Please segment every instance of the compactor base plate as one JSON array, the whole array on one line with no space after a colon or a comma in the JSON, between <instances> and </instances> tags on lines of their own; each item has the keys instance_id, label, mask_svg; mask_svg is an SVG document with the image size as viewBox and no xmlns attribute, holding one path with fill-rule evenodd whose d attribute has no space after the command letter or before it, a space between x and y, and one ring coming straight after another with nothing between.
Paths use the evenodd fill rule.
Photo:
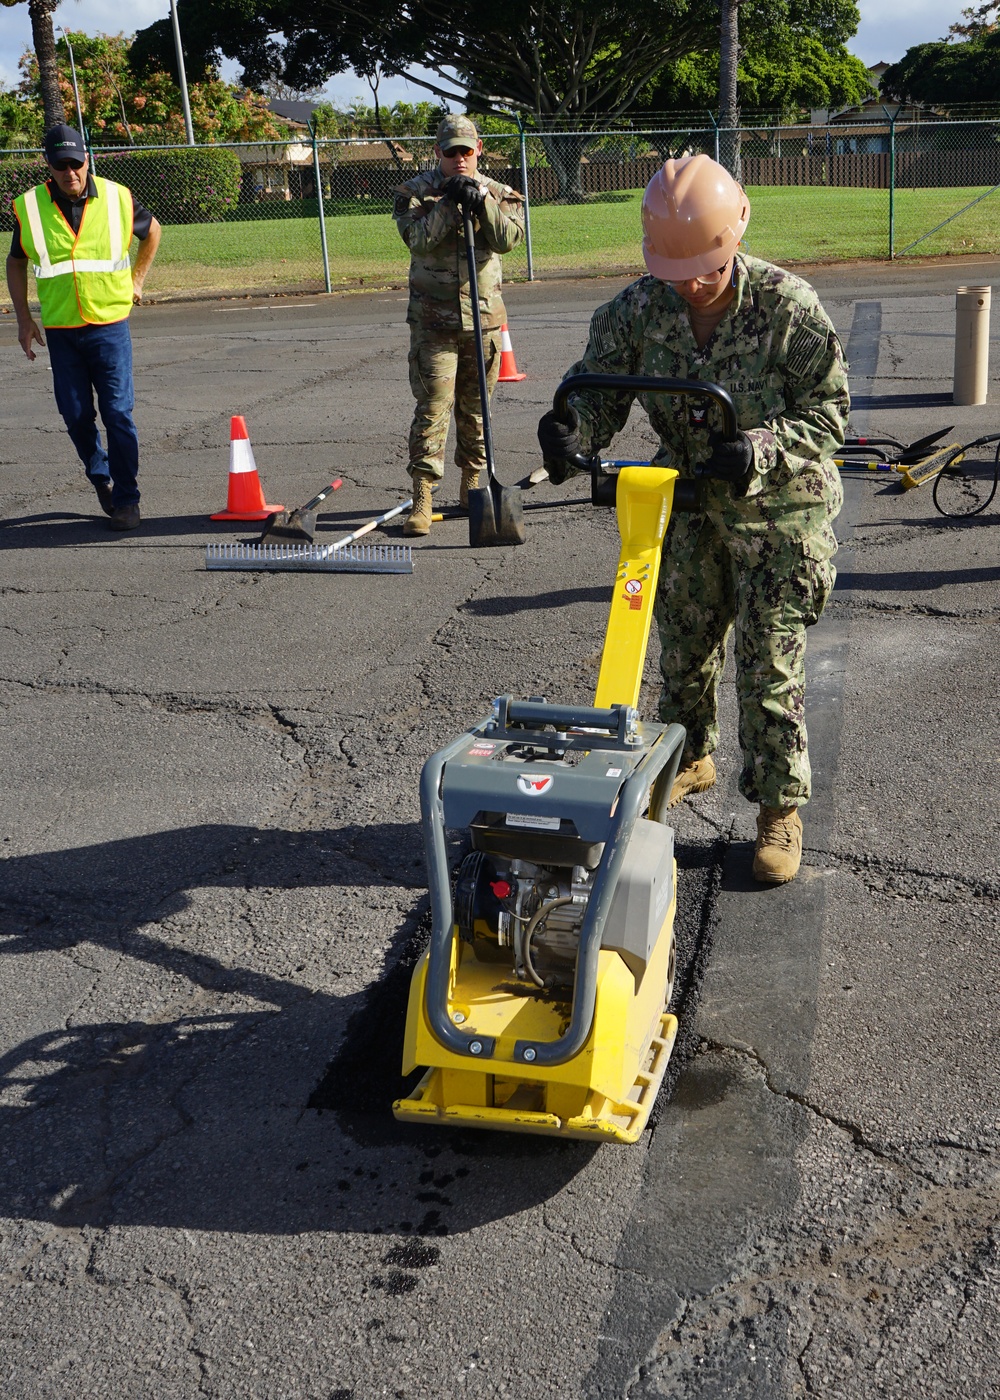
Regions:
<instances>
[{"instance_id":1,"label":"compactor base plate","mask_svg":"<svg viewBox=\"0 0 1000 1400\"><path fill-rule=\"evenodd\" d=\"M483 1093L469 1096L484 1098L484 1104L446 1103L445 1069L429 1069L408 1098L397 1100L392 1109L397 1120L451 1127L475 1127L589 1140L635 1143L644 1131L669 1061L679 1025L675 1016L664 1011L658 1029L649 1046L646 1062L636 1077L632 1091L622 1102L614 1103L595 1092L589 1096L583 1113L566 1119L545 1110L546 1084L516 1081L489 1074L480 1075Z\"/></svg>"}]
</instances>

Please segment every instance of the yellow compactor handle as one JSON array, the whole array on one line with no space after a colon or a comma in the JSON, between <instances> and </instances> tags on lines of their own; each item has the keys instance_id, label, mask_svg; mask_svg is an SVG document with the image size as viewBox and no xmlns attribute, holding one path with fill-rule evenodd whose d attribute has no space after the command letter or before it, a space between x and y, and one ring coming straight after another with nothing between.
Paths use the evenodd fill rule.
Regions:
<instances>
[{"instance_id":1,"label":"yellow compactor handle","mask_svg":"<svg viewBox=\"0 0 1000 1400\"><path fill-rule=\"evenodd\" d=\"M641 685L660 562L660 552L672 509L674 486L679 474L669 467L622 468L617 477L616 502L622 546L616 575L595 700L597 708L620 704L636 707ZM723 387L707 381L598 373L569 374L556 389L552 408L564 419L573 393L597 390L618 394L664 394L712 401L720 415L724 440L733 441L738 433L738 416L731 396Z\"/></svg>"},{"instance_id":2,"label":"yellow compactor handle","mask_svg":"<svg viewBox=\"0 0 1000 1400\"><path fill-rule=\"evenodd\" d=\"M677 470L663 467L625 467L617 475L616 504L621 545L594 704L604 708L617 704L637 706L642 681L661 558L661 548L671 513Z\"/></svg>"}]
</instances>

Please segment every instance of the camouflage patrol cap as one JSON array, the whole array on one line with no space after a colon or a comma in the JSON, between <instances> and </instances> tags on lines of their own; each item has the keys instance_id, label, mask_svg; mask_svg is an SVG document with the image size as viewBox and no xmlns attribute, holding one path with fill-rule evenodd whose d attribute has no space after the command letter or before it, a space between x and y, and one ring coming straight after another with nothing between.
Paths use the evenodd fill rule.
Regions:
<instances>
[{"instance_id":1,"label":"camouflage patrol cap","mask_svg":"<svg viewBox=\"0 0 1000 1400\"><path fill-rule=\"evenodd\" d=\"M479 139L478 131L470 118L460 114L450 114L443 118L438 127L436 137L436 144L443 153L455 146L470 146L475 147Z\"/></svg>"}]
</instances>

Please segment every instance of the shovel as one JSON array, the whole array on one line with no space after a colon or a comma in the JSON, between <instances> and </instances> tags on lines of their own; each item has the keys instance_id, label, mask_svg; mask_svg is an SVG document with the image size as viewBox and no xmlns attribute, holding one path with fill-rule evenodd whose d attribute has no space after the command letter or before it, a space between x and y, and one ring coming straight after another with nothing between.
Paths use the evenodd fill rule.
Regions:
<instances>
[{"instance_id":1,"label":"shovel","mask_svg":"<svg viewBox=\"0 0 1000 1400\"><path fill-rule=\"evenodd\" d=\"M847 454L871 457L873 448L880 447L890 449L883 457L893 465L906 466L920 464L928 455L928 449L938 444L937 450L941 450L939 439L952 430L950 426L922 437L910 444L904 444L891 437L858 437L845 439L842 451Z\"/></svg>"},{"instance_id":2,"label":"shovel","mask_svg":"<svg viewBox=\"0 0 1000 1400\"><path fill-rule=\"evenodd\" d=\"M495 474L490 411L476 270L473 220L471 211L463 209L465 237L478 372L488 484L484 487L472 489L468 492L469 537L470 546L519 545L525 542L523 503L519 487L502 487Z\"/></svg>"},{"instance_id":3,"label":"shovel","mask_svg":"<svg viewBox=\"0 0 1000 1400\"><path fill-rule=\"evenodd\" d=\"M337 478L312 499L298 509L276 511L268 517L257 544L289 540L313 543L317 526L317 507L333 492L343 485L342 479Z\"/></svg>"}]
</instances>

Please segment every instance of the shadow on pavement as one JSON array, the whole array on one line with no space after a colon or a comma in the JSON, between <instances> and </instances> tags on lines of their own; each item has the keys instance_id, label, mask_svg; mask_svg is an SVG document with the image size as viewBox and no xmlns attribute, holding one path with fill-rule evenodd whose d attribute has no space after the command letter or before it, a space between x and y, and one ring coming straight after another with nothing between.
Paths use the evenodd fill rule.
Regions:
<instances>
[{"instance_id":1,"label":"shadow on pavement","mask_svg":"<svg viewBox=\"0 0 1000 1400\"><path fill-rule=\"evenodd\" d=\"M0 521L0 548L50 548L85 544L158 539L189 535L205 535L219 528L209 518L208 513L197 515L162 517L143 516L141 524L136 531L120 532L110 528L107 517L101 513L89 514L66 512L50 512ZM240 527L244 531L248 528L244 522Z\"/></svg>"},{"instance_id":2,"label":"shadow on pavement","mask_svg":"<svg viewBox=\"0 0 1000 1400\"><path fill-rule=\"evenodd\" d=\"M317 1230L445 1236L523 1211L554 1196L587 1164L596 1149L587 1145L397 1125L390 1106L404 1085L399 1072L409 973L426 940L426 896L405 882L421 848L419 824L389 823L309 833L204 825L90 847L9 859L0 909L0 950L19 960L42 951L72 953L94 984L62 1025L31 1034L0 1057L0 1215L70 1226L144 1225L244 1233L289 1234ZM337 996L264 971L228 966L197 948L197 923L168 926L162 938L149 931L191 905L186 891L207 886L253 891L357 884L359 863L379 861L404 872L400 880L367 878L374 890L413 888L412 908L400 913L398 897L383 974L371 988ZM84 1009L99 987L117 979L136 996L132 959L172 976L156 982L164 1005L130 1020L87 1019ZM87 970L92 945L111 949L121 960ZM349 959L351 928L330 945ZM51 959L40 964L46 975L64 975Z\"/></svg>"},{"instance_id":3,"label":"shadow on pavement","mask_svg":"<svg viewBox=\"0 0 1000 1400\"><path fill-rule=\"evenodd\" d=\"M558 590L530 596L523 595L468 599L458 610L480 616L506 616L519 611L546 610L572 606L579 603L593 602L607 605L612 590L610 585Z\"/></svg>"},{"instance_id":4,"label":"shadow on pavement","mask_svg":"<svg viewBox=\"0 0 1000 1400\"><path fill-rule=\"evenodd\" d=\"M848 571L837 574L836 593L852 590L878 592L924 591L965 584L991 582L1000 579L999 567L947 570L929 570L892 573L883 572L867 573Z\"/></svg>"},{"instance_id":5,"label":"shadow on pavement","mask_svg":"<svg viewBox=\"0 0 1000 1400\"><path fill-rule=\"evenodd\" d=\"M992 527L997 525L1000 508L995 507L979 513L944 515L936 513L923 519L917 519L907 522L916 528L928 526L939 529L945 523L949 528L966 529L976 529L987 526ZM895 522L873 522L873 526L891 524Z\"/></svg>"},{"instance_id":6,"label":"shadow on pavement","mask_svg":"<svg viewBox=\"0 0 1000 1400\"><path fill-rule=\"evenodd\" d=\"M852 395L851 405L852 413L875 409L936 408L955 408L953 392L918 392L908 394Z\"/></svg>"}]
</instances>

